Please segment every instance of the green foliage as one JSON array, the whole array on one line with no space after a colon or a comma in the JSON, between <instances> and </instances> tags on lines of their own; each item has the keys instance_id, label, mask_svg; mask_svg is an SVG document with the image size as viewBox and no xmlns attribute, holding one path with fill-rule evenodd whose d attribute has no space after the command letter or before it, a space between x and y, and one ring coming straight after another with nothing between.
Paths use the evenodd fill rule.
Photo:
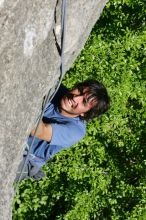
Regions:
<instances>
[{"instance_id":1,"label":"green foliage","mask_svg":"<svg viewBox=\"0 0 146 220\"><path fill-rule=\"evenodd\" d=\"M96 24L88 40L84 49L69 72L66 75L64 82L68 87L72 87L75 83L88 78L93 78L103 82L108 89L111 99L111 107L109 112L102 117L87 124L87 133L84 139L77 145L56 155L48 166L44 167L47 177L39 182L28 180L21 183L14 202L13 220L45 219L62 220L132 220L142 220L146 219L146 150L146 77L146 37L145 22L146 2L141 0L111 0L107 5L100 19Z\"/></svg>"}]
</instances>

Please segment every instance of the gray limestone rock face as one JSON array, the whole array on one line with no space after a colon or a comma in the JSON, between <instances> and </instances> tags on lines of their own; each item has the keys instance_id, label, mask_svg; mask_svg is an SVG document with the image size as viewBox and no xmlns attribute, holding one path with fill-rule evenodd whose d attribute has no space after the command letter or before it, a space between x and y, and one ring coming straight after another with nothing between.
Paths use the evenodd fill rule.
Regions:
<instances>
[{"instance_id":1,"label":"gray limestone rock face","mask_svg":"<svg viewBox=\"0 0 146 220\"><path fill-rule=\"evenodd\" d=\"M14 193L13 188L13 182L16 174L17 168L23 154L23 145L41 109L42 97L47 93L48 89L56 85L60 72L60 57L56 45L60 46L61 16L61 8L62 0L0 0L0 87L1 91L0 96L0 119L1 121L0 142L0 219L5 220L11 219L11 205ZM99 17L105 5L108 0L67 0L67 20L64 57L65 55L65 70L68 70L81 50L86 41L93 26Z\"/></svg>"}]
</instances>

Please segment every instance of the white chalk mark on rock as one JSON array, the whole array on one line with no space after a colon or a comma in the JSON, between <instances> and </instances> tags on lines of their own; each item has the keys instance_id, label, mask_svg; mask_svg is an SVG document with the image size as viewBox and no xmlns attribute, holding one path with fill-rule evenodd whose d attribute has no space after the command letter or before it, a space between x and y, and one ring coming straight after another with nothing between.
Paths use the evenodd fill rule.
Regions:
<instances>
[{"instance_id":1,"label":"white chalk mark on rock","mask_svg":"<svg viewBox=\"0 0 146 220\"><path fill-rule=\"evenodd\" d=\"M24 48L24 55L30 57L32 56L33 50L35 46L36 43L35 43L37 35L36 32L35 28L30 26L27 26L25 29L25 33Z\"/></svg>"},{"instance_id":2,"label":"white chalk mark on rock","mask_svg":"<svg viewBox=\"0 0 146 220\"><path fill-rule=\"evenodd\" d=\"M3 7L4 0L0 0L0 8Z\"/></svg>"}]
</instances>

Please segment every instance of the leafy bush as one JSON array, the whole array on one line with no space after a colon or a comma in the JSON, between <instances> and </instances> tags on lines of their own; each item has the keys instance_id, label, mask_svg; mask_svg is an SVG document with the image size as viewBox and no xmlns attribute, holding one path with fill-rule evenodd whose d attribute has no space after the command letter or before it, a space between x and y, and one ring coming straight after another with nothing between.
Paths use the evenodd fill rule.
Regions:
<instances>
[{"instance_id":1,"label":"leafy bush","mask_svg":"<svg viewBox=\"0 0 146 220\"><path fill-rule=\"evenodd\" d=\"M146 184L145 180L146 172L146 112L146 49L145 44L146 40L145 19L146 6L145 1L139 0L111 0L107 5L100 19L96 24L81 54L65 77L64 82L68 87L72 87L76 82L84 80L88 78L93 78L103 82L108 89L112 101L110 111L102 117L87 124L87 133L84 139L78 144L66 151L61 152L54 157L52 162L43 168L48 176L39 182L28 180L21 183L14 202L13 220L45 219L84 220L126 220L142 220L146 219Z\"/></svg>"}]
</instances>

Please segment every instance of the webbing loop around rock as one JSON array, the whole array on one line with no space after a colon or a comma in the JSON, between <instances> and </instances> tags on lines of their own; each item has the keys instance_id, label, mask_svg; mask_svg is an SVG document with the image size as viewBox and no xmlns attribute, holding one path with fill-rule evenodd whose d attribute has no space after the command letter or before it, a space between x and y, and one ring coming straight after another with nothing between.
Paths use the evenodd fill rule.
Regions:
<instances>
[{"instance_id":1,"label":"webbing loop around rock","mask_svg":"<svg viewBox=\"0 0 146 220\"><path fill-rule=\"evenodd\" d=\"M33 145L35 140L35 136L37 132L39 124L42 120L45 109L48 102L52 102L51 101L54 97L59 88L63 77L65 73L64 62L64 47L65 41L66 23L66 12L67 0L62 0L61 18L61 58L60 71L60 75L56 86L55 87L55 92L52 93L52 91L54 88L49 89L48 93L45 98L44 103L43 109L42 110L38 118L35 129L33 138L30 146L29 147L26 141L25 146L27 149L28 147L28 152L24 163L22 168L20 172L20 174L15 187L15 192L16 192L20 181L23 173L27 164L31 151Z\"/></svg>"}]
</instances>

